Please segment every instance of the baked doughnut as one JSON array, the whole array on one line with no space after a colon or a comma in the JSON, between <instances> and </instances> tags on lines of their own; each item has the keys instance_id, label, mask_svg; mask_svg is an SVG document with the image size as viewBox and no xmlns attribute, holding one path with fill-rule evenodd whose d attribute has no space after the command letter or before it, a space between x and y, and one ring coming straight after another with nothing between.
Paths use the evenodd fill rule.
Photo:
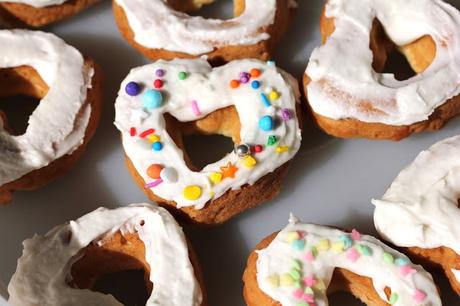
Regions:
<instances>
[{"instance_id":1,"label":"baked doughnut","mask_svg":"<svg viewBox=\"0 0 460 306\"><path fill-rule=\"evenodd\" d=\"M17 269L9 284L8 289L10 295L9 302L12 306L63 305L148 305L193 306L206 305L203 295L203 285L199 267L193 253L188 245L182 230L169 213L163 209L146 204L134 204L129 206L111 210L100 208L76 220L56 227L43 236L36 236L25 241L23 255L18 261ZM130 280L125 279L124 288L116 289L116 275L124 276L131 271L142 272L141 288L144 294L144 300L133 292L126 289Z\"/></svg>"},{"instance_id":2,"label":"baked doughnut","mask_svg":"<svg viewBox=\"0 0 460 306\"><path fill-rule=\"evenodd\" d=\"M429 267L435 267L443 271L449 280L453 289L460 295L460 212L458 206L460 202L460 135L439 142L426 151L422 152L411 165L401 172L386 192L381 200L372 200L375 205L374 220L376 228L383 238L399 247L404 247L404 251L415 260Z\"/></svg>"},{"instance_id":3,"label":"baked doughnut","mask_svg":"<svg viewBox=\"0 0 460 306\"><path fill-rule=\"evenodd\" d=\"M34 27L41 27L64 19L79 13L80 11L97 2L99 0L0 0L0 17L4 17L6 21L14 25Z\"/></svg>"},{"instance_id":4,"label":"baked doughnut","mask_svg":"<svg viewBox=\"0 0 460 306\"><path fill-rule=\"evenodd\" d=\"M175 212L180 209L185 217L197 223L210 224L222 223L234 215L273 197L279 192L281 181L288 168L289 162L300 148L301 136L296 107L299 96L297 83L291 76L275 67L273 63L267 63L256 60L238 60L214 69L203 59L177 59L169 62L161 61L132 70L123 82L115 105L116 111L115 124L121 133L128 167L138 184L151 200L161 203ZM192 164L184 149L182 136L192 134L218 134L232 138L236 150L218 161L207 165L200 171Z\"/></svg>"},{"instance_id":5,"label":"baked doughnut","mask_svg":"<svg viewBox=\"0 0 460 306\"><path fill-rule=\"evenodd\" d=\"M313 51L304 78L304 88L312 114L317 124L330 135L347 138L352 137L399 140L415 132L440 129L449 119L457 115L460 111L460 14L455 8L440 0L402 0L390 1L368 0L329 0L326 5L321 18L321 33L324 45ZM398 81L392 73L382 73L388 56L393 50L397 50L404 55L417 75L407 80Z\"/></svg>"},{"instance_id":6,"label":"baked doughnut","mask_svg":"<svg viewBox=\"0 0 460 306\"><path fill-rule=\"evenodd\" d=\"M302 223L291 216L289 225L278 233L272 234L259 243L249 257L244 275L244 297L248 306L282 305L287 306L328 306L327 295L337 291L349 292L368 305L379 306L387 305L414 306L421 305L430 306L441 305L441 300L431 276L420 266L412 264L406 256L392 249L373 237L362 235L354 229L351 233L328 227Z\"/></svg>"},{"instance_id":7,"label":"baked doughnut","mask_svg":"<svg viewBox=\"0 0 460 306\"><path fill-rule=\"evenodd\" d=\"M249 58L268 59L275 45L286 30L296 4L295 0L234 0L234 11L235 17L229 20L206 19L199 16L191 17L184 12L200 8L204 4L209 4L215 0L188 0L184 1L174 0L153 0L149 1L133 0L113 0L113 7L115 19L122 34L132 46L151 59L155 60L162 59L168 60L176 58L196 58L205 55L212 63L220 63L238 59Z\"/></svg>"},{"instance_id":8,"label":"baked doughnut","mask_svg":"<svg viewBox=\"0 0 460 306\"><path fill-rule=\"evenodd\" d=\"M16 136L9 133L7 117L3 115L0 123L0 205L10 201L14 190L31 190L42 186L68 171L80 157L93 134L99 121L102 100L101 95L101 72L92 60L84 57L75 49L54 35L36 31L16 30L0 30L0 45L9 47L0 49L0 98L21 95L26 95L42 100L29 119L29 123L25 134Z\"/></svg>"}]
</instances>

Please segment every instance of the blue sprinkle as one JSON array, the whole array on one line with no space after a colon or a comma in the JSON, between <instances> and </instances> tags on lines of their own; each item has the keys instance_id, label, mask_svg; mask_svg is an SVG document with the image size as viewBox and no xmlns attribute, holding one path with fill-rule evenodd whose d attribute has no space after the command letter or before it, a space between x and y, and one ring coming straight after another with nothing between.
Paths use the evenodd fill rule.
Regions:
<instances>
[{"instance_id":1,"label":"blue sprinkle","mask_svg":"<svg viewBox=\"0 0 460 306\"><path fill-rule=\"evenodd\" d=\"M255 80L255 81L252 82L251 85L253 89L257 89L260 88L260 82Z\"/></svg>"},{"instance_id":2,"label":"blue sprinkle","mask_svg":"<svg viewBox=\"0 0 460 306\"><path fill-rule=\"evenodd\" d=\"M163 147L163 144L160 142L154 142L152 146L153 150L156 151L161 151Z\"/></svg>"},{"instance_id":3,"label":"blue sprinkle","mask_svg":"<svg viewBox=\"0 0 460 306\"><path fill-rule=\"evenodd\" d=\"M140 93L141 89L139 84L135 82L130 82L126 85L125 89L126 93L131 96L136 96Z\"/></svg>"},{"instance_id":4,"label":"blue sprinkle","mask_svg":"<svg viewBox=\"0 0 460 306\"><path fill-rule=\"evenodd\" d=\"M270 107L271 105L269 100L267 96L263 93L261 93L261 95L262 103L263 103L265 107Z\"/></svg>"},{"instance_id":5,"label":"blue sprinkle","mask_svg":"<svg viewBox=\"0 0 460 306\"><path fill-rule=\"evenodd\" d=\"M353 246L353 241L350 237L349 235L342 235L338 238L344 243L344 249L346 250Z\"/></svg>"},{"instance_id":6,"label":"blue sprinkle","mask_svg":"<svg viewBox=\"0 0 460 306\"><path fill-rule=\"evenodd\" d=\"M395 261L395 265L400 266L404 266L410 264L410 260L406 258L397 258Z\"/></svg>"},{"instance_id":7,"label":"blue sprinkle","mask_svg":"<svg viewBox=\"0 0 460 306\"><path fill-rule=\"evenodd\" d=\"M302 250L305 248L305 240L301 239L303 240L294 240L292 243L292 248L295 250L301 251Z\"/></svg>"},{"instance_id":8,"label":"blue sprinkle","mask_svg":"<svg viewBox=\"0 0 460 306\"><path fill-rule=\"evenodd\" d=\"M157 108L161 106L163 101L163 97L161 92L157 90L149 89L151 90L146 91L143 96L143 106L148 109L150 109Z\"/></svg>"},{"instance_id":9,"label":"blue sprinkle","mask_svg":"<svg viewBox=\"0 0 460 306\"><path fill-rule=\"evenodd\" d=\"M273 130L274 126L274 122L272 117L267 115L263 117L262 117L259 122L259 127L264 131L269 131Z\"/></svg>"}]
</instances>

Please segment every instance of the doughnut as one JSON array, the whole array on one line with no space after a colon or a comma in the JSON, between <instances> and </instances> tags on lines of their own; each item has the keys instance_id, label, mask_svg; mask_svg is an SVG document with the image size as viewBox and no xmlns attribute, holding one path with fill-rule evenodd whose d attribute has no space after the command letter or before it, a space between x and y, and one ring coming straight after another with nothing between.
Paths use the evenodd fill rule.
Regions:
<instances>
[{"instance_id":1,"label":"doughnut","mask_svg":"<svg viewBox=\"0 0 460 306\"><path fill-rule=\"evenodd\" d=\"M40 187L67 172L80 157L98 125L101 108L101 73L91 58L84 57L75 49L56 36L42 32L22 30L0 30L0 45L9 47L0 49L0 98L21 95L25 95L40 99L40 103L29 118L26 132L22 135L14 135L9 132L8 121L4 113L0 117L0 204L11 202L13 190L32 190Z\"/></svg>"},{"instance_id":2,"label":"doughnut","mask_svg":"<svg viewBox=\"0 0 460 306\"><path fill-rule=\"evenodd\" d=\"M372 236L362 235L356 230L348 232L325 226L303 223L291 216L288 226L281 231L267 237L259 243L249 257L243 278L244 282L244 297L248 306L313 306L328 306L328 294L340 291L349 292L367 305L380 306L386 305L405 306L428 306L442 305L437 289L430 274L420 266L412 264L406 256L387 246Z\"/></svg>"},{"instance_id":3,"label":"doughnut","mask_svg":"<svg viewBox=\"0 0 460 306\"><path fill-rule=\"evenodd\" d=\"M452 6L440 0L398 0L390 1L368 0L329 0L326 4L321 17L321 33L323 40L323 45L313 51L304 76L304 89L308 102L308 106L317 125L327 133L334 136L345 138L362 137L372 139L400 140L416 132L427 130L438 130L450 119L460 113L460 13ZM394 74L383 72L388 56L393 52L401 52L417 75L406 80L398 81Z\"/></svg>"},{"instance_id":4,"label":"doughnut","mask_svg":"<svg viewBox=\"0 0 460 306\"><path fill-rule=\"evenodd\" d=\"M213 69L205 59L177 59L169 62L161 60L132 70L122 83L115 105L116 113L115 124L121 133L128 168L140 187L152 201L158 202L180 217L184 217L193 223L210 224L222 223L236 214L272 198L278 194L281 182L288 169L289 162L298 151L301 140L301 132L297 118L297 107L300 96L297 83L293 77L277 68L273 62L268 63L253 59L237 60ZM184 149L182 137L193 134L219 134L233 139L235 150L216 162L206 165L201 171L194 166Z\"/></svg>"},{"instance_id":5,"label":"doughnut","mask_svg":"<svg viewBox=\"0 0 460 306\"><path fill-rule=\"evenodd\" d=\"M44 235L37 235L23 242L24 249L16 270L8 286L9 302L12 306L61 305L144 305L195 306L206 305L200 271L197 262L181 228L166 210L146 204L134 204L112 210L100 208L78 219L56 227ZM126 275L130 271L138 271L142 273L142 281L136 291L144 291L143 301L132 301L143 296L127 290L130 279L124 278L123 286L116 287L116 279ZM128 292L123 296L123 289Z\"/></svg>"},{"instance_id":6,"label":"doughnut","mask_svg":"<svg viewBox=\"0 0 460 306\"><path fill-rule=\"evenodd\" d=\"M96 3L99 0L0 0L0 17L4 17L7 22L16 25L33 27L35 28L44 26L70 17L78 13L84 9Z\"/></svg>"},{"instance_id":7,"label":"doughnut","mask_svg":"<svg viewBox=\"0 0 460 306\"><path fill-rule=\"evenodd\" d=\"M372 200L375 206L374 221L376 229L384 239L399 247L416 261L443 272L449 280L453 289L460 295L460 213L459 208L460 200L460 135L439 142L420 154L413 163L401 172L380 200Z\"/></svg>"},{"instance_id":8,"label":"doughnut","mask_svg":"<svg viewBox=\"0 0 460 306\"><path fill-rule=\"evenodd\" d=\"M208 19L198 16L194 17L186 14L187 11L199 9L203 5L213 2L215 0L153 0L149 1L135 0L113 0L113 9L116 22L122 34L132 46L149 58L155 60L161 59L168 60L176 58L197 58L205 55L212 63L222 63L237 59L256 58L263 60L268 60L275 45L286 30L294 9L297 5L295 0L234 0L234 18L228 20Z\"/></svg>"}]
</instances>

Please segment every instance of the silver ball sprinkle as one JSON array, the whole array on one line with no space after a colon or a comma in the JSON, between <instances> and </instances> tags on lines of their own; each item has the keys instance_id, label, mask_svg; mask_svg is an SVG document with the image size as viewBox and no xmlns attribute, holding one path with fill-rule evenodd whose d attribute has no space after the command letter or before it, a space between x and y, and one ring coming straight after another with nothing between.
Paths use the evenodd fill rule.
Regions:
<instances>
[{"instance_id":1,"label":"silver ball sprinkle","mask_svg":"<svg viewBox=\"0 0 460 306\"><path fill-rule=\"evenodd\" d=\"M235 147L234 152L240 157L244 157L249 155L250 153L250 146L246 144L240 144Z\"/></svg>"}]
</instances>

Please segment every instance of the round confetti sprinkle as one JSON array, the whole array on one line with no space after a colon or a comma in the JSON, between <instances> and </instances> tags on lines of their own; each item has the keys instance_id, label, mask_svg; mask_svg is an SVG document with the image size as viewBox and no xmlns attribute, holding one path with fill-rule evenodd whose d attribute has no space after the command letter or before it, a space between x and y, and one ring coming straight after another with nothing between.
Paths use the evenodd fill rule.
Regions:
<instances>
[{"instance_id":1,"label":"round confetti sprinkle","mask_svg":"<svg viewBox=\"0 0 460 306\"><path fill-rule=\"evenodd\" d=\"M260 76L261 75L261 71L259 69L255 68L253 68L252 70L251 68L250 75L255 78L256 78Z\"/></svg>"},{"instance_id":2,"label":"round confetti sprinkle","mask_svg":"<svg viewBox=\"0 0 460 306\"><path fill-rule=\"evenodd\" d=\"M248 79L252 76L247 72L240 72L239 76L241 77L239 78L248 78Z\"/></svg>"},{"instance_id":3,"label":"round confetti sprinkle","mask_svg":"<svg viewBox=\"0 0 460 306\"><path fill-rule=\"evenodd\" d=\"M157 69L155 73L157 77L163 77L165 75L165 71L162 69Z\"/></svg>"},{"instance_id":4,"label":"round confetti sprinkle","mask_svg":"<svg viewBox=\"0 0 460 306\"><path fill-rule=\"evenodd\" d=\"M239 87L240 83L238 80L232 80L230 83L230 87L234 89Z\"/></svg>"},{"instance_id":5,"label":"round confetti sprinkle","mask_svg":"<svg viewBox=\"0 0 460 306\"><path fill-rule=\"evenodd\" d=\"M154 82L154 87L158 89L162 88L164 84L162 80L158 79L157 78Z\"/></svg>"},{"instance_id":6,"label":"round confetti sprinkle","mask_svg":"<svg viewBox=\"0 0 460 306\"><path fill-rule=\"evenodd\" d=\"M254 89L256 89L260 88L260 82L258 81L254 81L251 83L251 87Z\"/></svg>"},{"instance_id":7,"label":"round confetti sprinkle","mask_svg":"<svg viewBox=\"0 0 460 306\"><path fill-rule=\"evenodd\" d=\"M191 185L184 188L183 193L184 198L188 200L196 200L201 197L202 192L201 187L195 185Z\"/></svg>"},{"instance_id":8,"label":"round confetti sprinkle","mask_svg":"<svg viewBox=\"0 0 460 306\"><path fill-rule=\"evenodd\" d=\"M274 126L274 121L272 117L268 115L267 115L265 116L264 116L260 119L259 124L260 129L261 129L264 131L269 131L273 130Z\"/></svg>"},{"instance_id":9,"label":"round confetti sprinkle","mask_svg":"<svg viewBox=\"0 0 460 306\"><path fill-rule=\"evenodd\" d=\"M148 109L152 109L160 107L162 105L163 99L162 93L160 91L151 89L144 93L143 98L143 106Z\"/></svg>"},{"instance_id":10,"label":"round confetti sprinkle","mask_svg":"<svg viewBox=\"0 0 460 306\"><path fill-rule=\"evenodd\" d=\"M130 82L126 85L125 89L126 93L131 96L136 96L140 93L141 89L139 84L135 82Z\"/></svg>"},{"instance_id":11,"label":"round confetti sprinkle","mask_svg":"<svg viewBox=\"0 0 460 306\"><path fill-rule=\"evenodd\" d=\"M163 147L163 144L160 142L157 142L153 143L152 147L154 151L161 151Z\"/></svg>"},{"instance_id":12,"label":"round confetti sprinkle","mask_svg":"<svg viewBox=\"0 0 460 306\"><path fill-rule=\"evenodd\" d=\"M234 152L240 157L244 157L250 154L250 149L249 145L245 144L239 144L234 148Z\"/></svg>"},{"instance_id":13,"label":"round confetti sprinkle","mask_svg":"<svg viewBox=\"0 0 460 306\"><path fill-rule=\"evenodd\" d=\"M269 95L269 97L270 101L274 101L279 99L279 93L275 91L271 91Z\"/></svg>"},{"instance_id":14,"label":"round confetti sprinkle","mask_svg":"<svg viewBox=\"0 0 460 306\"><path fill-rule=\"evenodd\" d=\"M178 181L178 173L175 169L170 167L166 167L161 171L160 176L163 181L167 183L174 183Z\"/></svg>"},{"instance_id":15,"label":"round confetti sprinkle","mask_svg":"<svg viewBox=\"0 0 460 306\"><path fill-rule=\"evenodd\" d=\"M257 153L258 153L262 152L263 148L262 145L256 145L254 148L254 152Z\"/></svg>"},{"instance_id":16,"label":"round confetti sprinkle","mask_svg":"<svg viewBox=\"0 0 460 306\"><path fill-rule=\"evenodd\" d=\"M240 82L243 84L245 84L249 82L249 78L245 77L241 77L243 78L240 78Z\"/></svg>"},{"instance_id":17,"label":"round confetti sprinkle","mask_svg":"<svg viewBox=\"0 0 460 306\"><path fill-rule=\"evenodd\" d=\"M187 73L183 71L181 71L180 73L179 71L178 78L181 80L185 80L187 77Z\"/></svg>"},{"instance_id":18,"label":"round confetti sprinkle","mask_svg":"<svg viewBox=\"0 0 460 306\"><path fill-rule=\"evenodd\" d=\"M160 174L164 167L162 165L158 164L153 164L149 166L147 170L147 175L151 178L156 179L160 178Z\"/></svg>"}]
</instances>

